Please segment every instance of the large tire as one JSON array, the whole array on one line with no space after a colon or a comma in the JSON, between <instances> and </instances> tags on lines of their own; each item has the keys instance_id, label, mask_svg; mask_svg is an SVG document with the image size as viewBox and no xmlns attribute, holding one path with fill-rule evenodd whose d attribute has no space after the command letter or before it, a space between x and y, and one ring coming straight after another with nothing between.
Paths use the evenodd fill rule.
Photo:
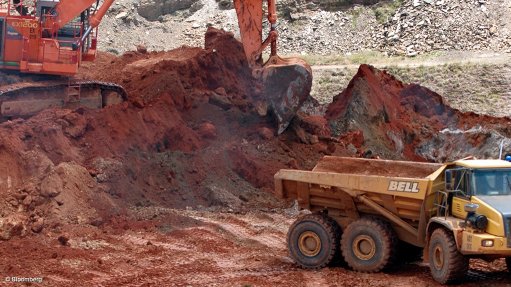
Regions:
<instances>
[{"instance_id":1,"label":"large tire","mask_svg":"<svg viewBox=\"0 0 511 287\"><path fill-rule=\"evenodd\" d=\"M506 257L505 260L508 271L509 272L511 273L511 257Z\"/></svg>"},{"instance_id":2,"label":"large tire","mask_svg":"<svg viewBox=\"0 0 511 287\"><path fill-rule=\"evenodd\" d=\"M327 215L323 215L324 217L329 223L333 228L334 232L336 245L335 248L335 253L332 260L329 264L329 265L336 266L340 266L345 265L345 262L342 256L340 249L340 243L342 232L342 230L336 220L331 217Z\"/></svg>"},{"instance_id":3,"label":"large tire","mask_svg":"<svg viewBox=\"0 0 511 287\"><path fill-rule=\"evenodd\" d=\"M367 218L362 218L353 222L347 227L342 236L341 244L341 248L344 259L353 270L363 272L378 272L389 266L395 255L397 247L397 238L390 224L380 219L369 217Z\"/></svg>"},{"instance_id":4,"label":"large tire","mask_svg":"<svg viewBox=\"0 0 511 287\"><path fill-rule=\"evenodd\" d=\"M469 266L469 259L461 254L458 250L452 233L442 228L437 228L432 234L430 239L428 252L429 256L429 263L432 276L436 281L442 284L446 284L460 279L467 274Z\"/></svg>"},{"instance_id":5,"label":"large tire","mask_svg":"<svg viewBox=\"0 0 511 287\"><path fill-rule=\"evenodd\" d=\"M309 214L298 219L290 226L287 236L287 242L290 255L300 267L308 269L316 269L324 267L330 264L338 253L339 247L339 229L337 223L332 219L324 215L318 214Z\"/></svg>"}]
</instances>

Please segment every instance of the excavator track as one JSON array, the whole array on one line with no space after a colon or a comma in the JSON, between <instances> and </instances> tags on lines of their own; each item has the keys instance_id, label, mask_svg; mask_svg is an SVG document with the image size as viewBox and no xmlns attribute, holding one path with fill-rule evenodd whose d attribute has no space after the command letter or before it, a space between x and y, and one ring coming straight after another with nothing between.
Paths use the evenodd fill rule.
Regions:
<instances>
[{"instance_id":1,"label":"excavator track","mask_svg":"<svg viewBox=\"0 0 511 287\"><path fill-rule=\"evenodd\" d=\"M54 107L67 108L87 107L88 108L97 109L122 102L127 100L127 94L123 87L114 83L86 80L81 81L50 81L22 82L8 85L0 86L0 108L1 116L5 118L22 117L31 116L45 109Z\"/></svg>"}]
</instances>

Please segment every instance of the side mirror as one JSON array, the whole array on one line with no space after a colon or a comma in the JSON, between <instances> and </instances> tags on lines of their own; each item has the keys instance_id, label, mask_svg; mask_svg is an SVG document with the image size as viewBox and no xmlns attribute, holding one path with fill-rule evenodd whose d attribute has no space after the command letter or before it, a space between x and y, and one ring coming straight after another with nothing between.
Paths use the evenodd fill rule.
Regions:
<instances>
[{"instance_id":1,"label":"side mirror","mask_svg":"<svg viewBox=\"0 0 511 287\"><path fill-rule=\"evenodd\" d=\"M445 173L445 189L446 191L453 190L453 171L451 170L446 170Z\"/></svg>"}]
</instances>

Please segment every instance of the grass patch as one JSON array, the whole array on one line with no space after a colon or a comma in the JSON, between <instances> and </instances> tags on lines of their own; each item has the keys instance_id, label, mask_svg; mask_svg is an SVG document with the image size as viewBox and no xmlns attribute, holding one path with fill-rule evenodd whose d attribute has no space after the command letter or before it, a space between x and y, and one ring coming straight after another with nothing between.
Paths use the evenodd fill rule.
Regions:
<instances>
[{"instance_id":1,"label":"grass patch","mask_svg":"<svg viewBox=\"0 0 511 287\"><path fill-rule=\"evenodd\" d=\"M436 58L441 56L441 53L436 52L427 54L422 54L412 58L401 56L388 56L383 53L376 51L361 51L356 53L344 54L324 55L302 54L304 55L299 54L281 55L283 57L297 57L304 60L311 65L351 65L368 64L384 66L391 66L396 64L405 62L410 64L419 63ZM268 58L266 55L264 59Z\"/></svg>"},{"instance_id":2,"label":"grass patch","mask_svg":"<svg viewBox=\"0 0 511 287\"><path fill-rule=\"evenodd\" d=\"M404 1L402 0L395 0L388 2L384 2L380 4L375 6L373 9L374 14L378 23L383 24L389 21L395 14L397 9L402 5Z\"/></svg>"}]
</instances>

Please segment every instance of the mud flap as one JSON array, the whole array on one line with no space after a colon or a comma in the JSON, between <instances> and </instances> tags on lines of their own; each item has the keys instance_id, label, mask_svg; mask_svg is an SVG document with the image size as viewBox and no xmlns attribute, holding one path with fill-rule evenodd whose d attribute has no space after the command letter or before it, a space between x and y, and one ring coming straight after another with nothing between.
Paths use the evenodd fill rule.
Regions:
<instances>
[{"instance_id":1,"label":"mud flap","mask_svg":"<svg viewBox=\"0 0 511 287\"><path fill-rule=\"evenodd\" d=\"M263 77L264 93L266 99L269 103L274 114L277 120L278 128L278 134L280 134L287 128L297 112L303 104L310 94L312 83L312 71L310 67L304 60L297 58L281 58L275 55L264 65L262 79Z\"/></svg>"}]
</instances>

